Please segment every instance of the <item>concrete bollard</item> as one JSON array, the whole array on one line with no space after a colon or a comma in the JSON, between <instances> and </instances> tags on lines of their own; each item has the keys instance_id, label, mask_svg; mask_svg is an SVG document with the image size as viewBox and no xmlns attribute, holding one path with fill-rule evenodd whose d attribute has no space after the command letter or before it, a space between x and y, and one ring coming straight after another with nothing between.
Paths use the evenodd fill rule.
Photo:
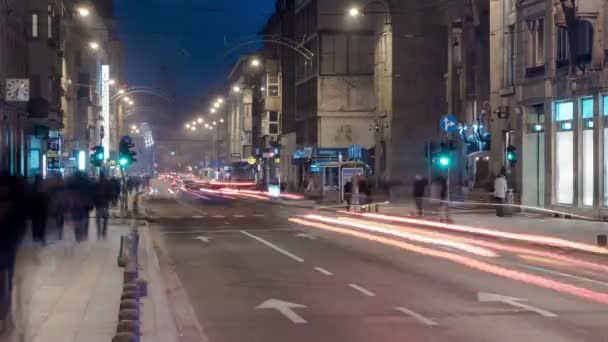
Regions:
<instances>
[{"instance_id":1,"label":"concrete bollard","mask_svg":"<svg viewBox=\"0 0 608 342\"><path fill-rule=\"evenodd\" d=\"M140 296L139 295L139 290L135 291L124 291L122 295L121 296L121 300L139 300Z\"/></svg>"},{"instance_id":2,"label":"concrete bollard","mask_svg":"<svg viewBox=\"0 0 608 342\"><path fill-rule=\"evenodd\" d=\"M121 332L116 335L112 340L112 342L138 342L139 340L139 336L135 334L126 332Z\"/></svg>"},{"instance_id":3,"label":"concrete bollard","mask_svg":"<svg viewBox=\"0 0 608 342\"><path fill-rule=\"evenodd\" d=\"M134 321L138 321L140 316L140 314L139 310L129 309L124 309L126 310L121 310L119 313L119 321L129 320Z\"/></svg>"},{"instance_id":4,"label":"concrete bollard","mask_svg":"<svg viewBox=\"0 0 608 342\"><path fill-rule=\"evenodd\" d=\"M122 333L122 332L135 334L136 336L140 336L140 325L138 321L132 320L121 320L123 321L119 321L117 328L117 333Z\"/></svg>"},{"instance_id":5,"label":"concrete bollard","mask_svg":"<svg viewBox=\"0 0 608 342\"><path fill-rule=\"evenodd\" d=\"M120 310L128 309L135 310L139 310L139 301L135 300L122 300L120 304Z\"/></svg>"},{"instance_id":6,"label":"concrete bollard","mask_svg":"<svg viewBox=\"0 0 608 342\"><path fill-rule=\"evenodd\" d=\"M123 285L123 292L126 291L138 291L139 289L139 287L137 283L135 282L128 282Z\"/></svg>"},{"instance_id":7,"label":"concrete bollard","mask_svg":"<svg viewBox=\"0 0 608 342\"><path fill-rule=\"evenodd\" d=\"M135 282L138 277L138 269L136 261L131 258L127 261L126 267L125 265L124 270L124 283L128 283Z\"/></svg>"},{"instance_id":8,"label":"concrete bollard","mask_svg":"<svg viewBox=\"0 0 608 342\"><path fill-rule=\"evenodd\" d=\"M136 282L136 283L138 287L140 297L147 297L148 291L147 281L142 279L138 279Z\"/></svg>"},{"instance_id":9,"label":"concrete bollard","mask_svg":"<svg viewBox=\"0 0 608 342\"><path fill-rule=\"evenodd\" d=\"M599 234L597 237L597 245L601 247L606 247L608 243L608 240L606 235L604 234Z\"/></svg>"}]
</instances>

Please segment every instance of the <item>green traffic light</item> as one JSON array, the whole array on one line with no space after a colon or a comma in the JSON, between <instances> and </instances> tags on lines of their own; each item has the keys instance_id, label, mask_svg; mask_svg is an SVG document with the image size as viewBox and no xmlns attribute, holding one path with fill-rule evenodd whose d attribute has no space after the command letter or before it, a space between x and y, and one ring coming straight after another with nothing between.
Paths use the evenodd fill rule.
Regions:
<instances>
[{"instance_id":1,"label":"green traffic light","mask_svg":"<svg viewBox=\"0 0 608 342\"><path fill-rule=\"evenodd\" d=\"M122 166L126 166L128 163L128 159L126 158L121 158L119 161L119 165Z\"/></svg>"},{"instance_id":2,"label":"green traffic light","mask_svg":"<svg viewBox=\"0 0 608 342\"><path fill-rule=\"evenodd\" d=\"M172 151L171 154L173 156L177 155L176 154L176 152Z\"/></svg>"},{"instance_id":3,"label":"green traffic light","mask_svg":"<svg viewBox=\"0 0 608 342\"><path fill-rule=\"evenodd\" d=\"M103 161L104 155L102 153L98 153L96 156L97 159L101 161L102 159Z\"/></svg>"},{"instance_id":4,"label":"green traffic light","mask_svg":"<svg viewBox=\"0 0 608 342\"><path fill-rule=\"evenodd\" d=\"M450 162L450 161L449 157L445 156L441 156L439 159L439 164L444 167L449 166Z\"/></svg>"},{"instance_id":5,"label":"green traffic light","mask_svg":"<svg viewBox=\"0 0 608 342\"><path fill-rule=\"evenodd\" d=\"M511 161L516 160L516 156L514 152L507 152L506 156L507 160Z\"/></svg>"}]
</instances>

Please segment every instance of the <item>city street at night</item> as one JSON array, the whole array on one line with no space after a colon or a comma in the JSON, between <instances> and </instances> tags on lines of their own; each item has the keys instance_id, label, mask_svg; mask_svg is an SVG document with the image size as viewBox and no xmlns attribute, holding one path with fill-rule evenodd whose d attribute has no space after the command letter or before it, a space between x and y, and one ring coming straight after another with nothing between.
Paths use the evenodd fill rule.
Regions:
<instances>
[{"instance_id":1,"label":"city street at night","mask_svg":"<svg viewBox=\"0 0 608 342\"><path fill-rule=\"evenodd\" d=\"M320 212L259 199L222 199L221 195L201 198L198 191L167 192L168 184L159 180L152 185L158 191L143 202L151 234L162 255L169 260L189 298L203 333L211 341L404 341L602 341L608 302L605 259L607 251L585 244L573 247L591 250L559 249L504 238L498 240L398 223L384 224L379 220L364 219L334 212ZM347 225L352 222L371 226L358 228ZM334 224L334 219L345 220L347 224Z\"/></svg>"}]
</instances>

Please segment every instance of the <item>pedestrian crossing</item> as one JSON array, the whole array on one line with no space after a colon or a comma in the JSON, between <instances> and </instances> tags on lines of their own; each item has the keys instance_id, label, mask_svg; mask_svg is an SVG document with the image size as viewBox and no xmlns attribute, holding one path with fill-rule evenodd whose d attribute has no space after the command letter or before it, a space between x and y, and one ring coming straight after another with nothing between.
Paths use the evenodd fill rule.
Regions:
<instances>
[{"instance_id":1,"label":"pedestrian crossing","mask_svg":"<svg viewBox=\"0 0 608 342\"><path fill-rule=\"evenodd\" d=\"M254 217L257 218L261 218L265 217L265 214L257 214L245 215L241 214L223 215L208 215L204 214L202 215L180 216L175 215L167 216L163 216L153 215L147 216L147 219L154 220L167 219L172 220L195 219L224 219L229 218L242 219L246 219Z\"/></svg>"}]
</instances>

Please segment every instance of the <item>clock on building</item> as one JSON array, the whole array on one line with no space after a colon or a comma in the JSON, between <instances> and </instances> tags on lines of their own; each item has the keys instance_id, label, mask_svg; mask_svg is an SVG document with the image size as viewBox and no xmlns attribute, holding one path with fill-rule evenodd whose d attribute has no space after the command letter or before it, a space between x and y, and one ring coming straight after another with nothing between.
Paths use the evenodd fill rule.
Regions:
<instances>
[{"instance_id":1,"label":"clock on building","mask_svg":"<svg viewBox=\"0 0 608 342\"><path fill-rule=\"evenodd\" d=\"M8 102L26 102L30 100L29 79L6 79L5 100Z\"/></svg>"}]
</instances>

